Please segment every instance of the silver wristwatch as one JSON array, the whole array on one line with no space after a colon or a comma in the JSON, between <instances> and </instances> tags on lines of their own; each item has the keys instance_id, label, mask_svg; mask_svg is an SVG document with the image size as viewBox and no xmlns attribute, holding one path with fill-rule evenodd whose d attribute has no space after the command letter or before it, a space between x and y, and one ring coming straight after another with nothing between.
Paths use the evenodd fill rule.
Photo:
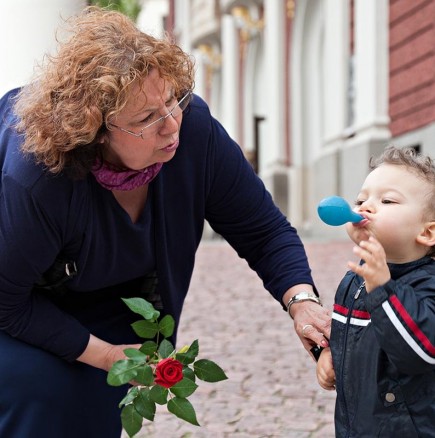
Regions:
<instances>
[{"instance_id":1,"label":"silver wristwatch","mask_svg":"<svg viewBox=\"0 0 435 438\"><path fill-rule=\"evenodd\" d=\"M320 298L312 293L306 292L301 292L296 294L288 301L288 302L286 306L287 307L287 311L290 312L290 309L292 305L299 302L310 301L316 302L317 304L322 305Z\"/></svg>"}]
</instances>

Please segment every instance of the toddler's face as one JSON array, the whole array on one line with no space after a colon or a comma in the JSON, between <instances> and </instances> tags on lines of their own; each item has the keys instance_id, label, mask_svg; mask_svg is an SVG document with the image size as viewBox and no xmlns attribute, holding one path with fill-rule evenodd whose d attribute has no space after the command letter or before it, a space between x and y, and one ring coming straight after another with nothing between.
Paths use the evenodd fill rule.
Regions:
<instances>
[{"instance_id":1,"label":"toddler's face","mask_svg":"<svg viewBox=\"0 0 435 438\"><path fill-rule=\"evenodd\" d=\"M404 166L383 164L368 175L355 202L355 211L361 214L367 219L358 224L347 224L346 229L351 239L358 244L362 240L366 240L371 235L378 239L384 248L388 262L403 263L418 259L427 253L428 247L420 244L417 238L423 230L426 223L434 218L425 216L427 205L427 196L431 188L429 184Z\"/></svg>"}]
</instances>

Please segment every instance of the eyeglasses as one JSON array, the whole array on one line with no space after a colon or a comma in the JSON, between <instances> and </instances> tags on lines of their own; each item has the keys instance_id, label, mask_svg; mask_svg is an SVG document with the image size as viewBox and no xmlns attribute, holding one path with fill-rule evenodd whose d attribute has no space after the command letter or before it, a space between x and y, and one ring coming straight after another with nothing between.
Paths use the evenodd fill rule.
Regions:
<instances>
[{"instance_id":1,"label":"eyeglasses","mask_svg":"<svg viewBox=\"0 0 435 438\"><path fill-rule=\"evenodd\" d=\"M171 116L175 118L182 114L182 113L187 107L191 100L192 94L191 90L183 96L167 114L156 119L144 126L139 133L135 133L131 131L121 127L109 122L111 126L136 137L140 137L144 139L153 135L157 133L167 118Z\"/></svg>"}]
</instances>

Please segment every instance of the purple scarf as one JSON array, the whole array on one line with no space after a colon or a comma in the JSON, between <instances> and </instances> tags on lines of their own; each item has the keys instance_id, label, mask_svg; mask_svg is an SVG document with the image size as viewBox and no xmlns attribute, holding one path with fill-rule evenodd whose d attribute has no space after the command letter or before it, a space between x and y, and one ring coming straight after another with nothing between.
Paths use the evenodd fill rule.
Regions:
<instances>
[{"instance_id":1,"label":"purple scarf","mask_svg":"<svg viewBox=\"0 0 435 438\"><path fill-rule=\"evenodd\" d=\"M91 171L100 185L109 190L115 190L128 191L144 185L152 181L157 176L163 165L163 163L156 163L150 166L140 170L133 170L125 168L120 168L112 164L97 159Z\"/></svg>"}]
</instances>

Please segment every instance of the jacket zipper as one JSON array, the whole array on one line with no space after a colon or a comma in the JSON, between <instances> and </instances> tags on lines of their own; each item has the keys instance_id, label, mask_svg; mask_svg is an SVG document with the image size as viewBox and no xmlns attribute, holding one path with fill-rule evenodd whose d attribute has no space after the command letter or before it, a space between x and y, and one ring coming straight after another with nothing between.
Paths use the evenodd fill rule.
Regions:
<instances>
[{"instance_id":1,"label":"jacket zipper","mask_svg":"<svg viewBox=\"0 0 435 438\"><path fill-rule=\"evenodd\" d=\"M359 287L357 291L354 296L354 301L358 298L362 290L365 286L365 281L363 281ZM352 305L353 307L353 302Z\"/></svg>"},{"instance_id":2,"label":"jacket zipper","mask_svg":"<svg viewBox=\"0 0 435 438\"><path fill-rule=\"evenodd\" d=\"M349 310L346 321L345 333L344 340L344 346L348 345L347 344L347 340L351 317L355 301L359 298L362 290L365 286L365 282L363 281L357 290L353 297L353 299L350 305ZM351 427L349 415L345 396L343 386L341 389L342 394L348 427L348 432L346 435L347 438L350 436L350 431ZM344 349L341 364L341 381L343 382L344 365L346 353L346 349Z\"/></svg>"}]
</instances>

